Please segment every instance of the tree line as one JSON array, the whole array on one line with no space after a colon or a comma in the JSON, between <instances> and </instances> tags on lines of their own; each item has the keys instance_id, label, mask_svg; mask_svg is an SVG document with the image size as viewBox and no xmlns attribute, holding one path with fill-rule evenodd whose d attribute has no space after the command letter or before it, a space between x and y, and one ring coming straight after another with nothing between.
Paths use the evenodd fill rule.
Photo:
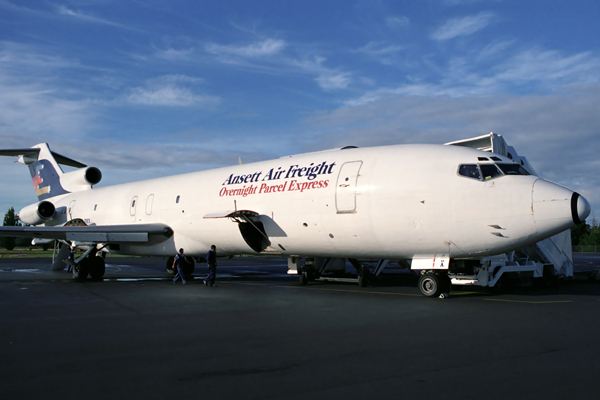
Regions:
<instances>
[{"instance_id":1,"label":"tree line","mask_svg":"<svg viewBox=\"0 0 600 400\"><path fill-rule=\"evenodd\" d=\"M586 221L582 222L575 227L571 229L571 233L572 243L573 246L595 246L600 245L600 227L595 217L591 219L591 223L587 225Z\"/></svg>"}]
</instances>

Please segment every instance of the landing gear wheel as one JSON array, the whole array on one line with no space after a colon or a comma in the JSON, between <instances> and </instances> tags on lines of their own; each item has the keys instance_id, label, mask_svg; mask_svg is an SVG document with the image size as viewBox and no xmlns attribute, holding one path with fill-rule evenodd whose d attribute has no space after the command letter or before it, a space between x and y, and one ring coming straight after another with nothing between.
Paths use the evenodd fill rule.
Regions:
<instances>
[{"instance_id":1,"label":"landing gear wheel","mask_svg":"<svg viewBox=\"0 0 600 400\"><path fill-rule=\"evenodd\" d=\"M73 279L81 281L85 280L87 278L89 271L89 262L87 258L86 258L79 263L78 263L73 266Z\"/></svg>"},{"instance_id":2,"label":"landing gear wheel","mask_svg":"<svg viewBox=\"0 0 600 400\"><path fill-rule=\"evenodd\" d=\"M435 274L430 273L426 273L419 278L418 286L422 294L427 297L438 297L442 292L442 286L439 277Z\"/></svg>"},{"instance_id":3,"label":"landing gear wheel","mask_svg":"<svg viewBox=\"0 0 600 400\"><path fill-rule=\"evenodd\" d=\"M177 273L176 272L175 268L173 268L174 258L173 256L169 257L166 263L166 272L173 276Z\"/></svg>"},{"instance_id":4,"label":"landing gear wheel","mask_svg":"<svg viewBox=\"0 0 600 400\"><path fill-rule=\"evenodd\" d=\"M98 256L94 256L89 258L88 264L89 268L89 274L91 278L95 280L99 280L103 278L105 271L105 262L103 258Z\"/></svg>"},{"instance_id":5,"label":"landing gear wheel","mask_svg":"<svg viewBox=\"0 0 600 400\"><path fill-rule=\"evenodd\" d=\"M191 257L186 257L189 263L183 263L183 272L187 280L188 279L193 279L192 275L195 269L195 262L193 258Z\"/></svg>"},{"instance_id":6,"label":"landing gear wheel","mask_svg":"<svg viewBox=\"0 0 600 400\"><path fill-rule=\"evenodd\" d=\"M300 284L305 285L307 285L309 280L307 271L300 274L299 280Z\"/></svg>"},{"instance_id":7,"label":"landing gear wheel","mask_svg":"<svg viewBox=\"0 0 600 400\"><path fill-rule=\"evenodd\" d=\"M359 287L366 287L367 285L367 277L363 275L359 275L358 278L358 283Z\"/></svg>"}]
</instances>

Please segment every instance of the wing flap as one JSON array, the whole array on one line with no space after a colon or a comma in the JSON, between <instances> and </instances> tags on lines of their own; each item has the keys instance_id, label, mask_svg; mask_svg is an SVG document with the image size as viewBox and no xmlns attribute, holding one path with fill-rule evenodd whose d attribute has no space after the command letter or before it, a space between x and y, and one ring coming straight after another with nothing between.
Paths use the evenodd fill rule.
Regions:
<instances>
[{"instance_id":1,"label":"wing flap","mask_svg":"<svg viewBox=\"0 0 600 400\"><path fill-rule=\"evenodd\" d=\"M129 225L82 226L32 227L34 226L16 227L0 227L0 236L13 237L39 238L59 240L92 242L105 243L146 243L163 241L169 238L173 235L173 230L168 226L164 224L131 224Z\"/></svg>"}]
</instances>

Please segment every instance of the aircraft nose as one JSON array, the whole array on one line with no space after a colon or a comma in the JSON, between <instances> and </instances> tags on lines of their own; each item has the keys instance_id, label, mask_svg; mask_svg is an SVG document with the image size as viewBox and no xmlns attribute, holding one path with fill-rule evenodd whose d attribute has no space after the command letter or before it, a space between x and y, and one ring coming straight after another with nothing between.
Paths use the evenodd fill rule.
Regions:
<instances>
[{"instance_id":1,"label":"aircraft nose","mask_svg":"<svg viewBox=\"0 0 600 400\"><path fill-rule=\"evenodd\" d=\"M571 201L571 208L573 221L578 224L584 221L591 212L591 207L588 201L578 193L574 192L572 196Z\"/></svg>"},{"instance_id":2,"label":"aircraft nose","mask_svg":"<svg viewBox=\"0 0 600 400\"><path fill-rule=\"evenodd\" d=\"M565 230L573 227L588 216L590 212L589 203L582 197L578 194L566 188L542 179L537 179L534 183L532 189L532 204L533 218L537 232L548 237Z\"/></svg>"}]
</instances>

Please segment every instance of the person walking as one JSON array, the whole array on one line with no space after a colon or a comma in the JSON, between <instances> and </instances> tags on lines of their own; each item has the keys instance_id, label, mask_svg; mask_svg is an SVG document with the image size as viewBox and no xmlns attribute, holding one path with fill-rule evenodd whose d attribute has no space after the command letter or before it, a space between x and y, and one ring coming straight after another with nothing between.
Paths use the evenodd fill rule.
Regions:
<instances>
[{"instance_id":1,"label":"person walking","mask_svg":"<svg viewBox=\"0 0 600 400\"><path fill-rule=\"evenodd\" d=\"M216 279L216 269L217 265L216 258L217 257L216 252L216 246L211 244L211 248L207 254L207 260L209 273L205 280L204 279L204 284L211 287L216 287L215 281Z\"/></svg>"},{"instance_id":2,"label":"person walking","mask_svg":"<svg viewBox=\"0 0 600 400\"><path fill-rule=\"evenodd\" d=\"M190 264L190 262L189 262L184 254L184 249L180 248L178 253L175 257L173 265L173 269L177 268L177 272L173 280L173 283L176 284L176 282L180 277L184 285L187 283L187 282L184 275L183 268L183 264L184 262Z\"/></svg>"},{"instance_id":3,"label":"person walking","mask_svg":"<svg viewBox=\"0 0 600 400\"><path fill-rule=\"evenodd\" d=\"M69 246L68 255L67 259L72 263L67 263L67 273L72 272L74 262L74 258L75 250L73 246Z\"/></svg>"}]
</instances>

